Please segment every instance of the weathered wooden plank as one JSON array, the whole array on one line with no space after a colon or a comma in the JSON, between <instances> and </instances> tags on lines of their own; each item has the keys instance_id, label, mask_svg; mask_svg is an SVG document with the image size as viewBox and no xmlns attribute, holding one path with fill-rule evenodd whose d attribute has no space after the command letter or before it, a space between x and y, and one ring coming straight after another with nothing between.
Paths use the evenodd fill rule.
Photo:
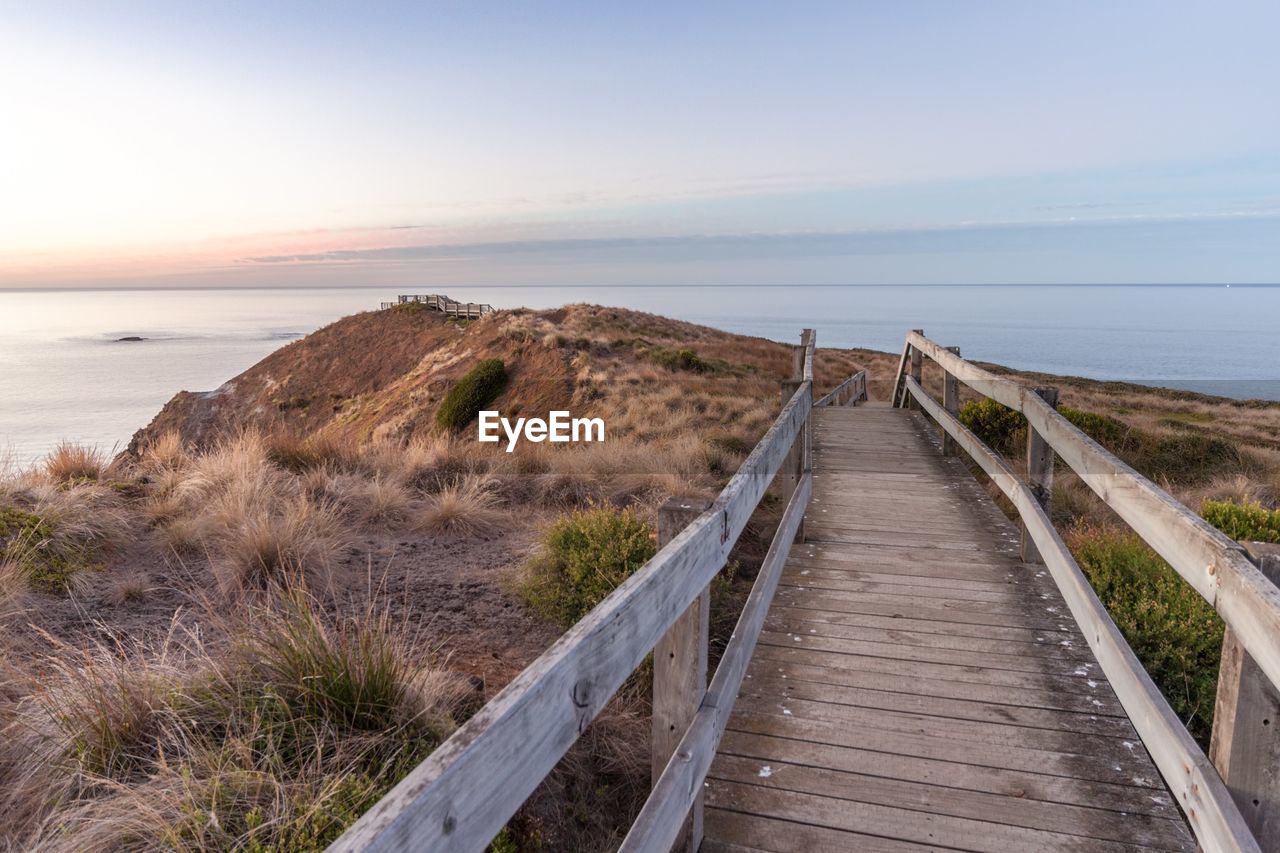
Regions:
<instances>
[{"instance_id":1,"label":"weathered wooden plank","mask_svg":"<svg viewBox=\"0 0 1280 853\"><path fill-rule=\"evenodd\" d=\"M901 628L880 626L872 628L845 624L835 624L804 618L803 613L781 612L784 608L777 608L766 623L766 629L776 633L810 635L822 638L885 643L891 643L904 648L917 647L1035 658L1045 658L1073 661L1093 659L1081 634L1062 635L1062 640L1055 641L1041 637L1025 641L966 636L950 632L934 633ZM1072 642L1070 648L1059 645L1064 640Z\"/></svg>"},{"instance_id":2,"label":"weathered wooden plank","mask_svg":"<svg viewBox=\"0 0 1280 853\"><path fill-rule=\"evenodd\" d=\"M1077 732L1103 735L1136 742L1138 736L1127 718L976 701L899 693L884 689L860 688L802 679L793 671L784 679L775 674L759 675L754 671L749 673L740 692L741 697L775 698L781 696L923 715L931 717L1011 724L1062 732Z\"/></svg>"},{"instance_id":3,"label":"weathered wooden plank","mask_svg":"<svg viewBox=\"0 0 1280 853\"><path fill-rule=\"evenodd\" d=\"M960 638L982 638L1004 643L1041 643L1056 645L1066 639L1082 642L1082 635L1073 623L1067 630L1037 630L998 625L978 625L920 618L897 617L826 610L821 608L793 607L776 603L771 613L790 622L864 627L881 629L885 632L906 631Z\"/></svg>"},{"instance_id":4,"label":"weathered wooden plank","mask_svg":"<svg viewBox=\"0 0 1280 853\"><path fill-rule=\"evenodd\" d=\"M786 737L852 748L868 747L894 755L930 759L981 768L1013 770L1116 784L1129 784L1152 790L1162 789L1159 777L1148 763L1142 772L1135 772L1141 765L1129 762L1117 763L1118 756L1085 755L1024 747L1016 744L995 745L953 740L945 731L934 729L910 732L872 726L862 728L836 721L799 718L793 715L767 714L744 706L730 720L729 729L779 737Z\"/></svg>"},{"instance_id":5,"label":"weathered wooden plank","mask_svg":"<svg viewBox=\"0 0 1280 853\"><path fill-rule=\"evenodd\" d=\"M768 776L760 776L761 761L741 756L721 755L711 770L715 777L737 783L821 795L847 801L905 809L926 814L936 814L1058 833L1088 839L1098 839L1172 850L1194 847L1184 825L1179 821L1142 814L1131 815L1120 821L1112 811L929 784L781 762L770 763Z\"/></svg>"},{"instance_id":6,"label":"weathered wooden plank","mask_svg":"<svg viewBox=\"0 0 1280 853\"><path fill-rule=\"evenodd\" d=\"M1123 708L1114 696L1106 693L1094 694L1062 691L1051 685L1030 688L1024 684L992 684L984 681L947 679L908 671L901 673L845 666L830 666L822 659L802 650L766 646L758 648L756 654L758 669L752 672L809 681L883 690L908 694L960 699L1021 707L1052 709L1099 715L1124 716Z\"/></svg>"},{"instance_id":7,"label":"weathered wooden plank","mask_svg":"<svg viewBox=\"0 0 1280 853\"><path fill-rule=\"evenodd\" d=\"M1170 795L1152 788L1058 776L1038 772L981 767L879 751L866 745L846 746L731 729L722 742L722 753L755 759L767 764L784 756L788 763L924 784L928 784L1033 801L1081 806L1116 813L1115 819L1123 819L1121 814L1144 814L1175 819L1179 814Z\"/></svg>"},{"instance_id":8,"label":"weathered wooden plank","mask_svg":"<svg viewBox=\"0 0 1280 853\"><path fill-rule=\"evenodd\" d=\"M903 618L915 618L941 622L998 627L1012 627L1036 631L1071 630L1072 626L1069 612L1064 607L1061 613L1029 614L996 614L952 608L912 606L911 596L881 596L882 601L868 601L865 597L840 595L829 591L817 591L794 587L785 587L777 593L777 601L785 606L835 612Z\"/></svg>"},{"instance_id":9,"label":"weathered wooden plank","mask_svg":"<svg viewBox=\"0 0 1280 853\"><path fill-rule=\"evenodd\" d=\"M970 850L1006 853L1010 850L1052 850L1081 849L1081 837L1037 830L869 804L763 786L721 780L708 791L708 803L717 807L849 831L861 831L877 836ZM1089 849L1103 853L1135 850L1134 846L1090 838Z\"/></svg>"},{"instance_id":10,"label":"weathered wooden plank","mask_svg":"<svg viewBox=\"0 0 1280 853\"><path fill-rule=\"evenodd\" d=\"M1033 655L1020 649L1020 653L979 651L933 647L888 641L872 641L824 636L812 629L808 631L765 631L761 636L761 642L776 646L791 648L801 644L807 649L865 657L877 657L895 660L945 664L957 666L1075 677L1089 677L1079 672L1088 665L1078 657L1066 658L1043 654Z\"/></svg>"},{"instance_id":11,"label":"weathered wooden plank","mask_svg":"<svg viewBox=\"0 0 1280 853\"><path fill-rule=\"evenodd\" d=\"M824 691L820 685L810 685L809 691L819 698L802 698L785 690L769 697L756 683L751 687L757 699L749 705L752 713L851 726L858 730L891 732L922 737L939 737L970 744L969 748L978 751L990 746L1016 744L1019 748L1110 759L1128 759L1128 750L1140 748L1136 737L1122 738L1075 731L1062 731L1023 726L1007 721L980 721L920 714L900 709L868 708L832 701L837 691Z\"/></svg>"},{"instance_id":12,"label":"weathered wooden plank","mask_svg":"<svg viewBox=\"0 0 1280 853\"><path fill-rule=\"evenodd\" d=\"M713 853L765 850L771 853L812 853L816 851L830 851L847 850L862 853L922 853L939 850L936 846L930 846L809 825L722 809L710 809L708 813L708 825L715 838L704 843L704 852Z\"/></svg>"},{"instance_id":13,"label":"weathered wooden plank","mask_svg":"<svg viewBox=\"0 0 1280 853\"><path fill-rule=\"evenodd\" d=\"M1258 845L1223 782L1156 687L1105 610L1031 490L1016 477L1006 464L960 423L949 415L910 377L905 382L908 392L946 429L1013 502L1072 613L1146 747L1184 809L1197 839L1214 850L1259 850ZM1069 461L1067 455L1054 441L1052 419L1043 417L1045 438ZM1030 397L1060 420L1034 392ZM1177 515L1160 522L1177 525ZM1068 452L1080 449L1069 445Z\"/></svg>"}]
</instances>

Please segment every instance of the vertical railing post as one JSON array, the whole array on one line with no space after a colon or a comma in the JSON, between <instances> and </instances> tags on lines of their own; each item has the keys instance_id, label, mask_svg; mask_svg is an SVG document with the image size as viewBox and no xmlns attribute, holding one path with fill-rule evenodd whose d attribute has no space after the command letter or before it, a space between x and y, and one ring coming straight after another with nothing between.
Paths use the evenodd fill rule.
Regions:
<instances>
[{"instance_id":1,"label":"vertical railing post","mask_svg":"<svg viewBox=\"0 0 1280 853\"><path fill-rule=\"evenodd\" d=\"M923 352L915 346L910 347L910 376L919 384L922 380ZM903 393L907 403L908 409L917 410L921 408L918 402L912 394L904 388ZM923 329L913 329L913 333L923 336Z\"/></svg>"},{"instance_id":2,"label":"vertical railing post","mask_svg":"<svg viewBox=\"0 0 1280 853\"><path fill-rule=\"evenodd\" d=\"M804 438L801 471L801 477L812 468L812 459L814 440L814 419L812 415L813 389L811 385L810 392L810 405L804 412L804 421L803 434ZM816 385L816 331L812 329L806 329L801 333L802 353L808 353L810 345L813 349L813 355L810 365L809 378L813 379ZM802 356L800 379L805 379L803 355ZM803 541L803 523L800 529L798 541Z\"/></svg>"},{"instance_id":3,"label":"vertical railing post","mask_svg":"<svg viewBox=\"0 0 1280 853\"><path fill-rule=\"evenodd\" d=\"M1036 499L1044 509L1046 513L1050 512L1055 457L1053 448L1032 426L1028 425L1027 440L1027 482ZM1020 547L1021 559L1025 562L1043 562L1037 548L1031 538L1025 524L1020 521L1021 543ZM1033 391L1052 407L1056 409L1058 401L1058 390L1053 387L1037 387Z\"/></svg>"},{"instance_id":4,"label":"vertical railing post","mask_svg":"<svg viewBox=\"0 0 1280 853\"><path fill-rule=\"evenodd\" d=\"M959 379L949 371L944 370L943 408L954 417L958 417L959 409ZM957 446L955 441L947 430L942 430L944 456L957 456ZM960 347L946 347L947 351L960 356Z\"/></svg>"},{"instance_id":5,"label":"vertical railing post","mask_svg":"<svg viewBox=\"0 0 1280 853\"><path fill-rule=\"evenodd\" d=\"M1227 627L1224 634L1209 755L1262 850L1280 850L1280 693L1240 644L1231 628ZM1280 545L1249 542L1241 543L1262 572L1274 584L1280 585Z\"/></svg>"},{"instance_id":6,"label":"vertical railing post","mask_svg":"<svg viewBox=\"0 0 1280 853\"><path fill-rule=\"evenodd\" d=\"M701 704L707 685L710 591L708 586L675 622L654 648L653 668L651 778L655 785ZM659 549L668 543L712 504L705 499L672 497L659 508L657 519L657 534ZM676 845L679 850L696 851L701 844L703 828L703 805L700 795L695 801L682 833L683 845Z\"/></svg>"},{"instance_id":7,"label":"vertical railing post","mask_svg":"<svg viewBox=\"0 0 1280 853\"><path fill-rule=\"evenodd\" d=\"M785 508L789 503L803 476L805 461L806 430L802 428L797 434L790 448L777 477L781 492L781 505ZM784 407L804 382L799 378L781 381L781 402ZM803 519L797 530L795 542L802 542L804 535Z\"/></svg>"}]
</instances>

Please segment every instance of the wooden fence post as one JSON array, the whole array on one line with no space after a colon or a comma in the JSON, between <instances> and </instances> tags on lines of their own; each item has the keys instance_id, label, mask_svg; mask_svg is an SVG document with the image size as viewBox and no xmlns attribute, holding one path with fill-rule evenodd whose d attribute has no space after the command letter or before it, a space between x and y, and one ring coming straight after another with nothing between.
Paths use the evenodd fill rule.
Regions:
<instances>
[{"instance_id":1,"label":"wooden fence post","mask_svg":"<svg viewBox=\"0 0 1280 853\"><path fill-rule=\"evenodd\" d=\"M710 592L708 586L675 622L654 648L653 667L651 778L655 785L701 704L707 686ZM705 499L672 497L659 508L657 519L658 547L663 547L712 505ZM703 806L700 796L692 808L682 836L689 851L696 851L701 843L703 830Z\"/></svg>"},{"instance_id":2,"label":"wooden fence post","mask_svg":"<svg viewBox=\"0 0 1280 853\"><path fill-rule=\"evenodd\" d=\"M1209 756L1225 783L1262 850L1280 850L1280 693L1241 645L1229 626L1224 636ZM1241 543L1265 576L1274 584L1280 585L1280 544Z\"/></svg>"},{"instance_id":3,"label":"wooden fence post","mask_svg":"<svg viewBox=\"0 0 1280 853\"><path fill-rule=\"evenodd\" d=\"M958 416L959 408L959 383L958 378L948 371L944 371L944 383L943 404L945 411L954 416ZM947 431L943 428L943 456L957 456L957 447L955 441ZM945 348L950 352L958 356L960 355L960 348L955 346Z\"/></svg>"},{"instance_id":4,"label":"wooden fence post","mask_svg":"<svg viewBox=\"0 0 1280 853\"><path fill-rule=\"evenodd\" d=\"M1050 511L1055 453L1053 449L1034 428L1028 425L1027 444L1027 482L1037 500L1047 513ZM1025 562L1042 562L1041 557L1027 530L1025 523L1020 521L1021 543L1021 559ZM1058 390L1053 387L1037 387L1033 391L1052 407L1056 409L1058 400Z\"/></svg>"},{"instance_id":5,"label":"wooden fence post","mask_svg":"<svg viewBox=\"0 0 1280 853\"><path fill-rule=\"evenodd\" d=\"M781 503L784 508L789 503L803 476L805 463L806 431L803 427L797 435L777 476L781 491ZM784 407L804 382L800 379L781 381L781 399ZM803 542L804 529L803 520L797 530L795 542ZM808 420L812 420L812 412Z\"/></svg>"},{"instance_id":6,"label":"wooden fence post","mask_svg":"<svg viewBox=\"0 0 1280 853\"><path fill-rule=\"evenodd\" d=\"M922 373L923 355L922 351L912 345L910 355L910 376L918 383L922 382ZM903 393L909 408L913 410L920 410L921 406L915 398L910 392L904 389ZM913 329L913 333L923 336L923 329Z\"/></svg>"}]
</instances>

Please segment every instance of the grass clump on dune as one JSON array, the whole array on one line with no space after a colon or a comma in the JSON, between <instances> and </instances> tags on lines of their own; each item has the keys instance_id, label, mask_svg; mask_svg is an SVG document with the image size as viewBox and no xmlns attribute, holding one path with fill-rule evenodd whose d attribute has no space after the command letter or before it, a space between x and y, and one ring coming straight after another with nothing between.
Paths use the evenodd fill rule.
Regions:
<instances>
[{"instance_id":1,"label":"grass clump on dune","mask_svg":"<svg viewBox=\"0 0 1280 853\"><path fill-rule=\"evenodd\" d=\"M508 378L504 362L500 359L484 359L457 382L446 395L436 415L436 425L444 431L459 431L474 419L480 409L494 400L506 386Z\"/></svg>"},{"instance_id":2,"label":"grass clump on dune","mask_svg":"<svg viewBox=\"0 0 1280 853\"><path fill-rule=\"evenodd\" d=\"M27 812L25 832L9 827L20 846L67 849L184 849L321 850L449 735L474 703L467 680L420 660L409 636L376 612L360 618L326 619L305 597L288 595L269 608L254 609L226 626L231 645L216 649L194 634L172 634L157 647L98 644L84 650L67 649L51 661L53 672L39 688L31 725L14 731L34 756L38 737L48 761L27 768L15 782L40 807Z\"/></svg>"},{"instance_id":3,"label":"grass clump on dune","mask_svg":"<svg viewBox=\"0 0 1280 853\"><path fill-rule=\"evenodd\" d=\"M66 442L57 445L44 461L44 473L54 482L66 483L100 480L107 466L104 454L97 448Z\"/></svg>"},{"instance_id":4,"label":"grass clump on dune","mask_svg":"<svg viewBox=\"0 0 1280 853\"><path fill-rule=\"evenodd\" d=\"M543 535L541 552L530 561L518 590L524 600L542 616L565 627L573 625L652 557L656 551L652 527L631 508L616 510L607 506L565 515L553 523Z\"/></svg>"},{"instance_id":5,"label":"grass clump on dune","mask_svg":"<svg viewBox=\"0 0 1280 853\"><path fill-rule=\"evenodd\" d=\"M33 589L54 592L66 589L78 571L98 566L104 546L123 536L124 523L114 508L106 505L105 497L97 487L79 487L63 491L52 491L29 506L0 506L0 559L20 569Z\"/></svg>"}]
</instances>

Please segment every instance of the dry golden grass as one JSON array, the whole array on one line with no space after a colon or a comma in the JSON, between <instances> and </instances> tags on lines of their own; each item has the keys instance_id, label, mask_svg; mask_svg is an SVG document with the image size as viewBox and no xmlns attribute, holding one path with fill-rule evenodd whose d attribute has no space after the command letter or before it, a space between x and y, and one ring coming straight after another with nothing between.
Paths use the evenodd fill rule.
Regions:
<instances>
[{"instance_id":1,"label":"dry golden grass","mask_svg":"<svg viewBox=\"0 0 1280 853\"><path fill-rule=\"evenodd\" d=\"M107 467L107 461L104 453L98 448L67 442L60 442L47 456L43 465L44 473L54 482L63 483L88 480L95 481L101 478Z\"/></svg>"},{"instance_id":2,"label":"dry golden grass","mask_svg":"<svg viewBox=\"0 0 1280 853\"><path fill-rule=\"evenodd\" d=\"M210 569L223 594L233 595L303 578L313 588L327 588L339 553L343 546L341 526L333 510L299 495L268 505L251 502L227 502L217 509L212 522Z\"/></svg>"},{"instance_id":3,"label":"dry golden grass","mask_svg":"<svg viewBox=\"0 0 1280 853\"><path fill-rule=\"evenodd\" d=\"M4 685L18 685L0 696L0 845L24 849L321 849L451 731L472 702L467 681L432 664L432 651L419 645L413 633L372 608L357 618L327 619L303 596L291 594L227 618L208 613L207 623L220 639L172 628L160 641L90 641L84 648L60 644L22 673L0 668Z\"/></svg>"},{"instance_id":4,"label":"dry golden grass","mask_svg":"<svg viewBox=\"0 0 1280 853\"><path fill-rule=\"evenodd\" d=\"M151 589L147 576L143 573L135 571L126 571L113 577L108 587L106 597L108 602L117 606L144 600Z\"/></svg>"},{"instance_id":5,"label":"dry golden grass","mask_svg":"<svg viewBox=\"0 0 1280 853\"><path fill-rule=\"evenodd\" d=\"M486 482L477 476L469 476L457 485L447 487L428 497L414 522L415 529L445 539L486 538L500 534L510 522L510 516L499 507L499 500L487 486Z\"/></svg>"},{"instance_id":6,"label":"dry golden grass","mask_svg":"<svg viewBox=\"0 0 1280 853\"><path fill-rule=\"evenodd\" d=\"M24 599L31 586L28 574L17 560L8 559L0 553L0 626L22 612Z\"/></svg>"}]
</instances>

